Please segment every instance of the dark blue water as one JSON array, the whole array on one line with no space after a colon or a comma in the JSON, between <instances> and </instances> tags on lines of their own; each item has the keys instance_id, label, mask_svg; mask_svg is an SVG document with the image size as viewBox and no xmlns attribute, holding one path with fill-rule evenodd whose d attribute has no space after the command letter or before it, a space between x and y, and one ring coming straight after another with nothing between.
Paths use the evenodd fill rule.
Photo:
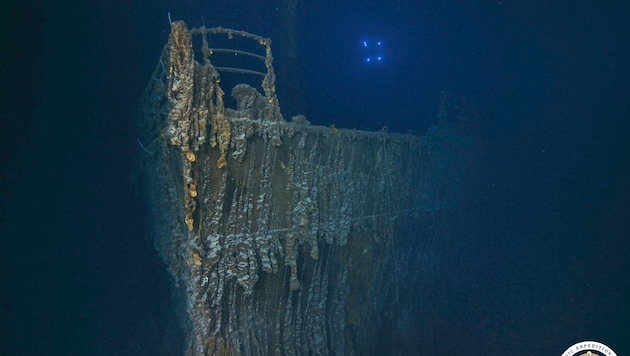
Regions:
<instances>
[{"instance_id":1,"label":"dark blue water","mask_svg":"<svg viewBox=\"0 0 630 356\"><path fill-rule=\"evenodd\" d=\"M169 33L168 15L193 25L235 27L274 39L279 100L286 118L302 112L312 123L359 129L422 132L436 123L441 90L466 97L480 107L484 154L460 219L467 233L450 242L441 293L450 303L435 324L434 349L445 355L469 353L560 355L569 345L588 338L602 341L621 355L630 353L630 258L630 41L630 6L622 2L506 1L322 1L297 4L296 44L286 39L287 9L254 1L232 2L161 1L49 2L11 0L2 4L0 134L0 354L23 355L121 355L178 354L182 341L170 305L169 277L150 241L144 204L129 176L138 147L133 124L143 91ZM382 56L381 60L366 62L367 56Z\"/></svg>"}]
</instances>

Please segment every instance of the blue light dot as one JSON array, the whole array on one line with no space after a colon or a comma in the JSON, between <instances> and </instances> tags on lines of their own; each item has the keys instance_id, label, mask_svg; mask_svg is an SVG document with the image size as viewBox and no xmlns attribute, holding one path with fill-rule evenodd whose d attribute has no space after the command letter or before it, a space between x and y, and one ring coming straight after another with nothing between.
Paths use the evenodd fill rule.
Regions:
<instances>
[{"instance_id":1,"label":"blue light dot","mask_svg":"<svg viewBox=\"0 0 630 356\"><path fill-rule=\"evenodd\" d=\"M363 41L363 46L366 47L368 46L368 42L367 41Z\"/></svg>"}]
</instances>

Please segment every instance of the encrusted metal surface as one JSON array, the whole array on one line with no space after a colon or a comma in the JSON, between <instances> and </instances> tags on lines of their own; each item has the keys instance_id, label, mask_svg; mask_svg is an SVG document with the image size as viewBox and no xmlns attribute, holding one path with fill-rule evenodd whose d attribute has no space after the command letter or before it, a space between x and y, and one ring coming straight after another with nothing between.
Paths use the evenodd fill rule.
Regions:
<instances>
[{"instance_id":1,"label":"encrusted metal surface","mask_svg":"<svg viewBox=\"0 0 630 356\"><path fill-rule=\"evenodd\" d=\"M157 247L174 279L186 311L182 327L187 337L187 355L334 354L372 354L392 308L406 308L421 268L421 254L405 247L428 240L432 214L454 205L462 169L461 146L450 136L438 132L432 137L349 130L311 125L303 116L286 123L279 112L272 76L270 41L259 40L266 49L266 66L270 71L263 81L264 95L247 86L240 86L232 92L238 104L236 109L225 109L217 70L212 65L210 55L204 55L204 64L193 59L191 35L202 34L203 53L209 53L206 35L213 30L187 30L182 22L173 23L172 34L145 94L142 128L144 179Z\"/></svg>"}]
</instances>

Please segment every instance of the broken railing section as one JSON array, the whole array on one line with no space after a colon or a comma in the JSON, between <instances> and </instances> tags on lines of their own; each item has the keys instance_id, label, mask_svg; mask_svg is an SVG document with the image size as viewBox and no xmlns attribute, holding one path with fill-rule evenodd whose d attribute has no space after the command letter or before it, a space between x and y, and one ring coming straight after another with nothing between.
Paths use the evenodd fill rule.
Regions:
<instances>
[{"instance_id":1,"label":"broken railing section","mask_svg":"<svg viewBox=\"0 0 630 356\"><path fill-rule=\"evenodd\" d=\"M433 217L456 205L457 189L465 162L460 141L453 135L414 136L312 126L302 115L287 123L282 117L275 92L270 40L243 32L219 28L188 30L183 22L174 22L168 43L145 92L141 142L147 147L142 152L146 192L155 234L155 243L176 282L186 313L185 329L188 354L372 354L379 333L388 328L381 315L393 313L394 304L415 299L408 296L422 269L418 254L400 251L398 246L414 246L437 236L440 230L432 225ZM252 85L240 84L231 91L238 107L225 109L219 69L213 66L209 35L239 36L249 38L265 47L264 61L267 71L262 82L263 95ZM202 36L202 63L195 59L192 36Z\"/></svg>"},{"instance_id":2,"label":"broken railing section","mask_svg":"<svg viewBox=\"0 0 630 356\"><path fill-rule=\"evenodd\" d=\"M197 195L198 182L192 171L201 145L208 140L212 148L218 147L220 155L216 163L218 168L223 168L227 163L226 154L230 143L231 131L230 123L227 119L223 99L224 93L219 84L220 78L217 68L212 65L211 58L213 51L208 44L207 35L225 34L230 38L240 36L254 40L265 48L265 53L264 62L267 71L264 76L261 85L265 93L266 119L283 121L275 91L275 76L272 65L271 40L241 31L219 28L208 29L204 27L189 31L183 21L172 22L168 46L168 82L167 95L170 108L169 123L165 133L171 144L180 147L182 155L186 214L186 224L190 231L194 228L193 215L196 209L195 199ZM192 35L199 35L202 39L203 64L195 60ZM281 145L277 132L274 139L274 145ZM239 68L222 68L238 72ZM210 133L206 128L210 124ZM237 53L249 53L243 51Z\"/></svg>"}]
</instances>

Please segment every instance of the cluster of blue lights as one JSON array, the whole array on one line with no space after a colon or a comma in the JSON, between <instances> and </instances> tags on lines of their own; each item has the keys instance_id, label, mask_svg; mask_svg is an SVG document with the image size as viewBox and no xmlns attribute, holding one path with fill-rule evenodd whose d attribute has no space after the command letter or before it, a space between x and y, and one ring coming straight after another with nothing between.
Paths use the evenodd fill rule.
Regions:
<instances>
[{"instance_id":1,"label":"cluster of blue lights","mask_svg":"<svg viewBox=\"0 0 630 356\"><path fill-rule=\"evenodd\" d=\"M384 58L383 46L383 42L379 40L362 40L361 42L363 53L362 52L363 58L364 63L378 63L383 62Z\"/></svg>"}]
</instances>

